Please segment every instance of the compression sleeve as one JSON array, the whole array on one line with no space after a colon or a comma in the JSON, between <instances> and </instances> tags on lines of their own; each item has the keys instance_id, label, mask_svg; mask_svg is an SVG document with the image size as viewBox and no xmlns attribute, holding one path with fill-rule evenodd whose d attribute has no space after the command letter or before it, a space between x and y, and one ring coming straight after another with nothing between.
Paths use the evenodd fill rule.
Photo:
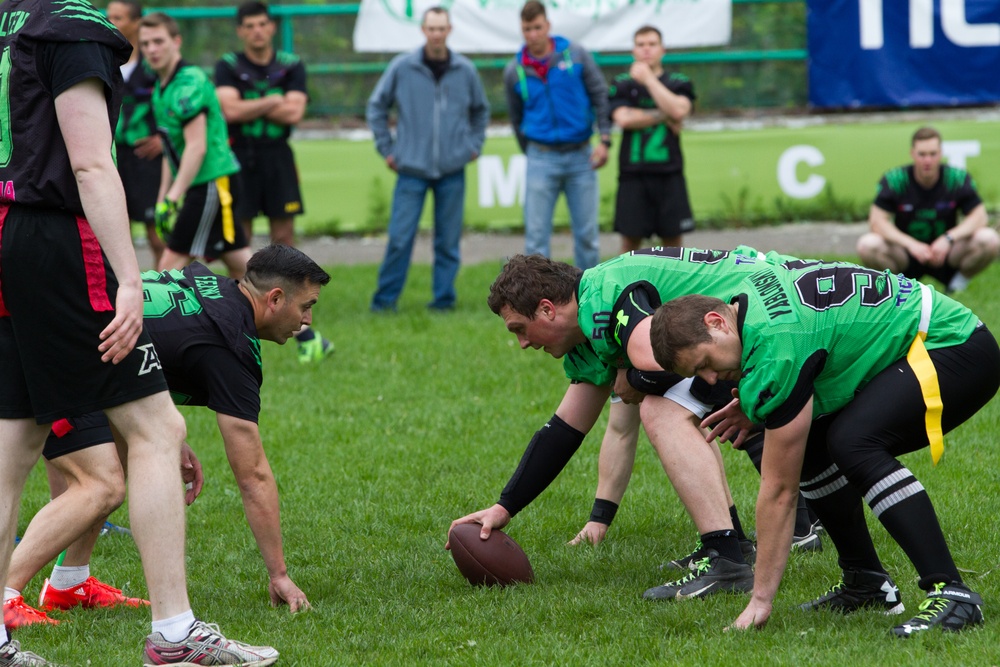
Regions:
<instances>
[{"instance_id":1,"label":"compression sleeve","mask_svg":"<svg viewBox=\"0 0 1000 667\"><path fill-rule=\"evenodd\" d=\"M512 517L529 504L555 479L578 449L584 438L585 434L573 428L555 414L549 421L534 434L516 470L501 493L498 503L506 509Z\"/></svg>"},{"instance_id":2,"label":"compression sleeve","mask_svg":"<svg viewBox=\"0 0 1000 667\"><path fill-rule=\"evenodd\" d=\"M644 371L634 368L629 368L626 372L626 377L630 386L643 393L653 395L662 396L673 386L682 380L682 377L674 373L667 371Z\"/></svg>"}]
</instances>

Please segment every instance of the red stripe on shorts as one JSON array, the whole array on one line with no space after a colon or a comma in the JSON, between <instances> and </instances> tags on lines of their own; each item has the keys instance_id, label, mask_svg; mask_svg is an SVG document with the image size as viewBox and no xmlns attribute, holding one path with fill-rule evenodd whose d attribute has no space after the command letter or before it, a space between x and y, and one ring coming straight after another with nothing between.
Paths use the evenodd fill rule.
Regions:
<instances>
[{"instance_id":1,"label":"red stripe on shorts","mask_svg":"<svg viewBox=\"0 0 1000 667\"><path fill-rule=\"evenodd\" d=\"M3 225L9 211L9 204L0 204L0 239L2 239L2 233ZM2 289L0 289L0 317L5 317L10 315L10 314L5 305L2 294Z\"/></svg>"},{"instance_id":2,"label":"red stripe on shorts","mask_svg":"<svg viewBox=\"0 0 1000 667\"><path fill-rule=\"evenodd\" d=\"M107 295L107 283L103 255L98 241L87 220L77 215L76 219L79 231L89 298L91 305L95 312L110 311L113 307Z\"/></svg>"}]
</instances>

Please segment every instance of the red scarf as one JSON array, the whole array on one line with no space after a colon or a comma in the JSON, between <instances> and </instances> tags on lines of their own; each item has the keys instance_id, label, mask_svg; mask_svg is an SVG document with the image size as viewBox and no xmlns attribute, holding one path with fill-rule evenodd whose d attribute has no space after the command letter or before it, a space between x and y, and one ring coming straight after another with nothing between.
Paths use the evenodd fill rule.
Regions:
<instances>
[{"instance_id":1,"label":"red scarf","mask_svg":"<svg viewBox=\"0 0 1000 667\"><path fill-rule=\"evenodd\" d=\"M543 82L547 82L547 73L549 69L551 56L554 51L554 41L550 36L550 53L541 59L537 59L532 56L526 47L523 51L522 65L531 67L535 70L539 77Z\"/></svg>"}]
</instances>

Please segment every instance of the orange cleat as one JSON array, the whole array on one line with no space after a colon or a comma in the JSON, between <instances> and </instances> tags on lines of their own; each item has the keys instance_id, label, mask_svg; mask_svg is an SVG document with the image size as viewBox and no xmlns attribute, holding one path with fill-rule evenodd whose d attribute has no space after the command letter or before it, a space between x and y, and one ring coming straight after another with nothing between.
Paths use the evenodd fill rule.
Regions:
<instances>
[{"instance_id":1,"label":"orange cleat","mask_svg":"<svg viewBox=\"0 0 1000 667\"><path fill-rule=\"evenodd\" d=\"M54 625L60 622L51 618L44 612L29 606L24 601L23 596L17 596L3 602L3 615L4 623L8 629L14 629L30 625L39 624L50 624Z\"/></svg>"},{"instance_id":2,"label":"orange cleat","mask_svg":"<svg viewBox=\"0 0 1000 667\"><path fill-rule=\"evenodd\" d=\"M66 610L81 605L86 608L126 606L133 607L149 606L149 602L143 599L126 597L121 590L102 582L91 576L81 584L68 589L56 589L50 585L48 579L45 580L39 599L40 606L45 610L60 609Z\"/></svg>"}]
</instances>

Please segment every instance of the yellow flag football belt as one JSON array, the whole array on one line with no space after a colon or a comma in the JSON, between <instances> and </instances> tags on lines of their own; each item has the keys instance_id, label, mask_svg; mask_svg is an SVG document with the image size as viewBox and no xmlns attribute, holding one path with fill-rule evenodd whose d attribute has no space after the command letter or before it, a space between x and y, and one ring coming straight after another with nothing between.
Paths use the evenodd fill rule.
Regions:
<instances>
[{"instance_id":1,"label":"yellow flag football belt","mask_svg":"<svg viewBox=\"0 0 1000 667\"><path fill-rule=\"evenodd\" d=\"M939 462L944 450L943 433L941 422L943 404L936 370L924 344L929 327L932 308L932 291L927 285L921 284L921 316L917 334L907 353L907 361L918 381L925 404L925 424L932 460L935 465Z\"/></svg>"}]
</instances>

